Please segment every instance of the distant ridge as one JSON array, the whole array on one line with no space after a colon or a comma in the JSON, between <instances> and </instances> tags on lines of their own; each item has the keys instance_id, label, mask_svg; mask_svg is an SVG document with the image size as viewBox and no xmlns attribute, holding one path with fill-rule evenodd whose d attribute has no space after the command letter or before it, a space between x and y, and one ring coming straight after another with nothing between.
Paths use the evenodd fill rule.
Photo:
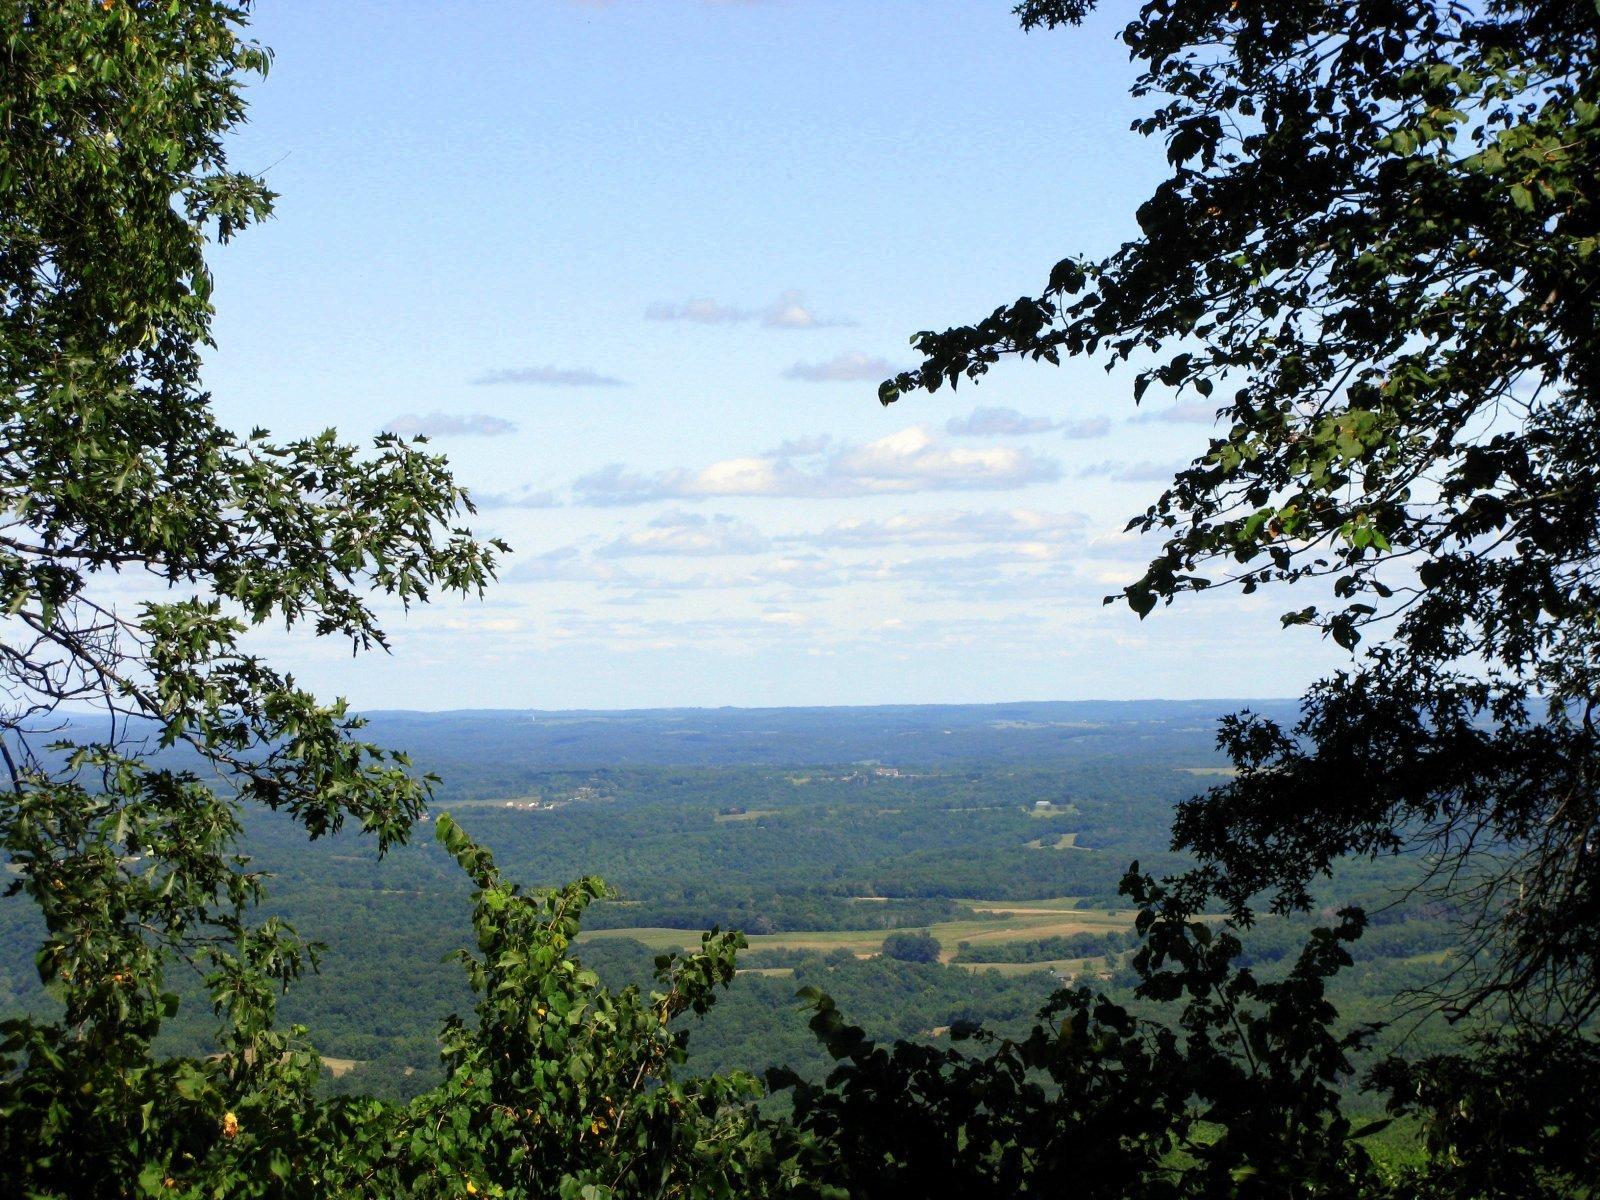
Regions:
<instances>
[{"instance_id":1,"label":"distant ridge","mask_svg":"<svg viewBox=\"0 0 1600 1200\"><path fill-rule=\"evenodd\" d=\"M389 710L367 711L367 739L409 752L418 768L443 777L441 796L509 790L530 771L599 770L637 766L790 766L874 762L897 766L1074 761L1140 756L1158 736L1166 747L1180 746L1194 766L1220 761L1214 746L1217 717L1245 708L1282 719L1293 719L1299 703L1291 699L1035 701L968 705L907 705L747 708ZM82 738L104 736L105 718L79 713L61 733ZM166 760L181 766L188 756L174 751Z\"/></svg>"}]
</instances>

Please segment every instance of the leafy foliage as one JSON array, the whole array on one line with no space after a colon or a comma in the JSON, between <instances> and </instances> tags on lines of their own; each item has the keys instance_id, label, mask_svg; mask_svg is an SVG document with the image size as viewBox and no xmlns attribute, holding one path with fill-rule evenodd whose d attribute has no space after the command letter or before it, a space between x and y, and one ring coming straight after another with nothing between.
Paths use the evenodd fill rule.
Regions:
<instances>
[{"instance_id":1,"label":"leafy foliage","mask_svg":"<svg viewBox=\"0 0 1600 1200\"><path fill-rule=\"evenodd\" d=\"M1600 544L1595 257L1600 235L1600 17L1592 4L1499 0L1478 7L1424 0L1326 0L1298 3L1151 0L1122 32L1152 111L1135 128L1165 141L1171 173L1139 211L1140 236L1104 260L1063 259L1044 288L969 326L917 335L924 364L883 384L882 400L979 377L1002 356L1089 356L1135 366L1134 395L1215 398L1221 432L1132 527L1164 536L1163 550L1121 597L1141 615L1187 591L1321 580L1333 600L1285 614L1351 649L1375 632L1379 642L1346 671L1312 689L1299 725L1242 716L1223 735L1242 776L1185 807L1177 840L1208 861L1208 883L1242 916L1263 889L1283 908L1304 904L1306 884L1340 855L1427 845L1479 915L1477 977L1455 981L1463 1009L1490 999L1580 1023L1600 1005L1596 769L1596 565ZM1018 10L1028 28L1078 22L1093 4L1031 0Z\"/></svg>"},{"instance_id":2,"label":"leafy foliage","mask_svg":"<svg viewBox=\"0 0 1600 1200\"><path fill-rule=\"evenodd\" d=\"M704 1013L731 976L741 935L707 933L698 954L657 960L660 988L643 997L635 987L612 994L566 953L585 907L606 889L592 877L554 891L529 893L503 880L487 852L442 814L437 836L475 883L474 918L480 953L460 955L479 999L474 1026L452 1018L444 1032L446 1080L404 1109L364 1100L337 1100L329 1107L350 1124L317 1148L323 1158L311 1170L328 1193L453 1197L468 1189L490 1196L759 1195L771 1148L746 1101L759 1089L751 1077L711 1077L684 1084L672 1079L671 1066L682 1061L685 1032L670 1025L683 1012Z\"/></svg>"},{"instance_id":3,"label":"leafy foliage","mask_svg":"<svg viewBox=\"0 0 1600 1200\"><path fill-rule=\"evenodd\" d=\"M795 1120L829 1148L823 1175L852 1195L1040 1196L1068 1177L1082 1196L1113 1198L1351 1194L1378 1179L1355 1131L1341 1113L1335 1085L1367 1031L1334 1036L1324 982L1350 960L1341 943L1360 935L1361 914L1347 911L1337 929L1317 931L1284 981L1268 984L1232 964L1241 946L1231 933L1218 934L1135 868L1123 888L1142 908L1138 927L1145 940L1135 959L1142 998L1183 1004L1175 1026L1142 1020L1084 988L1057 993L1028 1037L1015 1043L968 1027L952 1033L976 1041L978 1054L905 1042L879 1047L843 1019L827 996L812 992L813 1028L840 1064L821 1087L779 1071L773 1082L795 1088Z\"/></svg>"},{"instance_id":4,"label":"leafy foliage","mask_svg":"<svg viewBox=\"0 0 1600 1200\"><path fill-rule=\"evenodd\" d=\"M0 806L0 840L14 873L7 890L33 899L47 928L37 966L61 1004L58 1018L0 1024L0 1159L7 1182L36 1194L125 1195L133 1180L152 1193L259 1112L251 1160L228 1194L269 1192L286 1175L316 1061L297 1036L272 1030L275 995L313 956L281 922L247 920L261 881L233 851L240 803L257 802L292 813L314 837L354 820L387 847L405 838L430 786L401 757L360 741L342 703L324 704L242 645L247 630L277 621L347 638L358 648L384 643L369 594L376 589L409 604L440 588L471 592L488 581L497 549L448 524L468 503L437 455L389 436L365 453L328 434L280 445L259 430L242 439L216 425L198 373L211 318L207 238L225 240L270 211L272 195L259 180L226 170L222 140L243 117L242 82L268 68L267 52L242 38L242 4L43 4L0 3L6 61L0 95L0 487L0 590L5 606L0 747L11 787ZM208 1063L153 1060L149 1040L176 1003L164 980L176 962L202 973L222 1024L223 1056ZM153 722L159 745L187 744L205 771L155 767L125 735L130 718ZM94 736L55 737L54 713L72 703L96 705L105 716ZM132 614L105 595L109 576L147 596Z\"/></svg>"},{"instance_id":5,"label":"leafy foliage","mask_svg":"<svg viewBox=\"0 0 1600 1200\"><path fill-rule=\"evenodd\" d=\"M1433 1056L1414 1063L1390 1060L1376 1073L1376 1084L1388 1093L1395 1114L1420 1114L1432 1171L1415 1181L1420 1194L1486 1197L1573 1197L1593 1194L1594 1168L1600 1157L1600 1127L1594 1078L1600 1059L1594 1040L1556 1029L1535 1035L1485 1036L1473 1056Z\"/></svg>"},{"instance_id":6,"label":"leafy foliage","mask_svg":"<svg viewBox=\"0 0 1600 1200\"><path fill-rule=\"evenodd\" d=\"M914 932L895 932L886 937L882 945L883 956L900 961L925 963L938 961L941 951L940 943L927 931Z\"/></svg>"}]
</instances>

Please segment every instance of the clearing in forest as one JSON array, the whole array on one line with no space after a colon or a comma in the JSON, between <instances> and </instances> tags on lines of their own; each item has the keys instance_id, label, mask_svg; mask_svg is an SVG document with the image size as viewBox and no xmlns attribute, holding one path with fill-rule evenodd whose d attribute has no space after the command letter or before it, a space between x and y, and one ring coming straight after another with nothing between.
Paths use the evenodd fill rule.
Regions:
<instances>
[{"instance_id":1,"label":"clearing in forest","mask_svg":"<svg viewBox=\"0 0 1600 1200\"><path fill-rule=\"evenodd\" d=\"M963 941L977 947L988 944L1132 929L1135 910L1077 909L1072 898L1034 901L960 901L974 909L973 918L934 923L925 927L949 954ZM750 949L829 951L845 947L862 958L878 954L889 929L798 931L747 936ZM658 951L698 948L701 931L660 927L627 927L585 932L579 940L618 938L634 939ZM1023 967L1042 970L1049 964L1004 964L1007 970Z\"/></svg>"}]
</instances>

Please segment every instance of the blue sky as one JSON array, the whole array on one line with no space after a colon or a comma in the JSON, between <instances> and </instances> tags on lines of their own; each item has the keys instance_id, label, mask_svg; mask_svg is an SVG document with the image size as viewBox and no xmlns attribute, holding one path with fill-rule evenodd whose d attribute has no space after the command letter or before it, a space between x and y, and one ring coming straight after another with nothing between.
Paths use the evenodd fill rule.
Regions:
<instances>
[{"instance_id":1,"label":"blue sky","mask_svg":"<svg viewBox=\"0 0 1600 1200\"><path fill-rule=\"evenodd\" d=\"M254 32L277 56L230 155L282 193L275 219L216 252L218 321L207 381L223 419L292 437L333 425L353 439L387 428L430 434L483 505L475 528L513 543L501 582L483 602L444 602L393 620L394 654L359 657L294 636L269 639L301 676L362 706L407 708L814 704L1290 694L1337 658L1311 634L1278 631L1288 596L1204 597L1141 621L1099 599L1136 575L1149 550L1119 532L1176 466L1204 448L1210 414L1157 398L1135 412L1128 379L1089 363L1002 366L981 387L878 406L874 386L887 369L911 363L909 335L971 318L1036 287L1063 254L1107 252L1133 233L1132 212L1160 175L1161 149L1131 134L1130 66L1114 34L1131 10L1116 3L1085 29L1023 35L1004 1L530 0L516 5L262 1Z\"/></svg>"}]
</instances>

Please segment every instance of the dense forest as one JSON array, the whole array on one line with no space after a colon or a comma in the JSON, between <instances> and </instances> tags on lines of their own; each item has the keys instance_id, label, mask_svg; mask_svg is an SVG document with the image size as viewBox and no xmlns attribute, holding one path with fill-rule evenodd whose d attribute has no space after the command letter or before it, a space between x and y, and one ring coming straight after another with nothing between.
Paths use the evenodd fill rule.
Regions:
<instances>
[{"instance_id":1,"label":"dense forest","mask_svg":"<svg viewBox=\"0 0 1600 1200\"><path fill-rule=\"evenodd\" d=\"M637 713L613 720L555 714L374 715L372 728L409 745L418 770L444 772L472 763L438 801L520 881L547 887L592 870L618 893L589 907L577 955L614 985L647 984L659 948L694 945L701 930L719 927L748 935L738 978L706 1018L689 1020L687 1070L706 1074L787 1066L821 1079L829 1062L795 996L803 986L821 986L875 1037L928 1039L964 1020L1016 1035L1063 980L1083 980L1131 1001L1132 913L1116 889L1128 860L1172 872L1188 864L1168 851L1173 806L1226 767L1213 749L1215 721L1231 705L1156 702L790 712ZM281 1004L282 1019L306 1025L314 1044L340 1069L330 1088L407 1099L438 1083L443 1020L471 1009L471 989L447 957L470 940L467 886L441 846L424 840L380 858L370 841L351 831L307 845L291 820L261 811L247 815L242 848L271 881L266 909L325 946L318 971L299 980ZM1349 862L1321 897L1325 911L1356 902L1373 910L1373 925L1356 949L1358 969L1341 981L1340 1006L1350 1020L1386 1019L1404 1008L1396 994L1437 978L1458 935L1449 910L1402 897L1417 867L1405 859L1377 865ZM31 956L37 937L29 906L0 900L0 1004L13 1011L48 1007ZM216 1052L215 1022L199 989L191 987L161 1036L164 1049L193 1055ZM1115 913L1114 927L1040 937L1005 902L1043 902L1084 913ZM1252 930L1242 962L1275 964L1299 950L1309 924L1277 919ZM809 737L821 751L895 746L897 756L807 765L793 756ZM1459 1040L1437 1025L1405 1031L1413 1051ZM940 925L983 936L919 949L918 936ZM678 730L723 730L682 764ZM944 729L959 729L969 760L949 760Z\"/></svg>"}]
</instances>

